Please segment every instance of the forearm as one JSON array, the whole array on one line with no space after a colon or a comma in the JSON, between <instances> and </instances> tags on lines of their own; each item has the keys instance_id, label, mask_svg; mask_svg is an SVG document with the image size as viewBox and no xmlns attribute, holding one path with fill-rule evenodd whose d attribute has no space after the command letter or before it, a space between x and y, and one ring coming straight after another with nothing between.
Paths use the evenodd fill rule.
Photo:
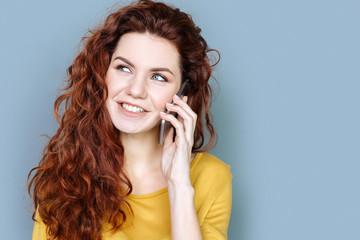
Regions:
<instances>
[{"instance_id":1,"label":"forearm","mask_svg":"<svg viewBox=\"0 0 360 240\"><path fill-rule=\"evenodd\" d=\"M201 240L202 238L200 227L197 216L194 200L194 190L191 184L185 185L178 185L168 183L168 188L170 205L171 221L171 230L172 240L186 240L190 239L197 240Z\"/></svg>"}]
</instances>

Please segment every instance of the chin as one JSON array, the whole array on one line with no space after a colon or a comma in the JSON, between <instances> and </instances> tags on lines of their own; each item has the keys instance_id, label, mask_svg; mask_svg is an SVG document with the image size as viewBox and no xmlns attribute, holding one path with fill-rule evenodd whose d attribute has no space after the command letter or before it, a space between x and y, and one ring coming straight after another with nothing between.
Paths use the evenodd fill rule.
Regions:
<instances>
[{"instance_id":1,"label":"chin","mask_svg":"<svg viewBox=\"0 0 360 240\"><path fill-rule=\"evenodd\" d=\"M140 126L142 127L136 126L125 126L122 124L118 124L114 123L114 126L122 133L129 134L133 134L148 133L157 132L159 127L159 124L146 127L147 126ZM159 122L160 124L160 121Z\"/></svg>"}]
</instances>

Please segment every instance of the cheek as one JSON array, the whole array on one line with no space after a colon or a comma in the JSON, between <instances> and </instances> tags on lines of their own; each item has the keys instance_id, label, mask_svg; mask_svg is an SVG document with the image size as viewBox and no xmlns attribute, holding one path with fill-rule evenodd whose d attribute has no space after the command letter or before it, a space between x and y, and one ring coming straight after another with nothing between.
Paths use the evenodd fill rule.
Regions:
<instances>
[{"instance_id":1,"label":"cheek","mask_svg":"<svg viewBox=\"0 0 360 240\"><path fill-rule=\"evenodd\" d=\"M113 85L109 83L107 85L108 97L110 97L114 96L116 91L116 87Z\"/></svg>"},{"instance_id":2,"label":"cheek","mask_svg":"<svg viewBox=\"0 0 360 240\"><path fill-rule=\"evenodd\" d=\"M121 83L122 82L118 80L120 79L113 78L109 77L111 78L106 78L105 82L106 82L107 89L108 93L108 97L110 97L116 95L123 87Z\"/></svg>"},{"instance_id":3,"label":"cheek","mask_svg":"<svg viewBox=\"0 0 360 240\"><path fill-rule=\"evenodd\" d=\"M109 74L108 72L105 78L105 83L107 88L108 96L109 98L112 94L113 84L109 75Z\"/></svg>"},{"instance_id":4,"label":"cheek","mask_svg":"<svg viewBox=\"0 0 360 240\"><path fill-rule=\"evenodd\" d=\"M165 93L163 92L164 93L160 93L156 95L153 95L152 97L154 106L155 104L159 110L163 111L165 108L166 103L171 103L172 101L172 99L173 95L177 92L172 93L172 92Z\"/></svg>"}]
</instances>

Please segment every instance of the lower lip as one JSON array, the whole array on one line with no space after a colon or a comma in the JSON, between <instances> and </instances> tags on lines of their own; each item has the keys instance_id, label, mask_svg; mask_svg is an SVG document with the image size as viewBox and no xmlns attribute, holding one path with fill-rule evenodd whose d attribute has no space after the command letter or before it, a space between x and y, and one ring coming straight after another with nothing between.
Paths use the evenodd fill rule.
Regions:
<instances>
[{"instance_id":1,"label":"lower lip","mask_svg":"<svg viewBox=\"0 0 360 240\"><path fill-rule=\"evenodd\" d=\"M142 115L146 114L145 110L144 112L141 112L137 113L128 111L124 109L121 105L122 104L118 104L118 107L121 112L125 115L131 117L135 117L144 116Z\"/></svg>"}]
</instances>

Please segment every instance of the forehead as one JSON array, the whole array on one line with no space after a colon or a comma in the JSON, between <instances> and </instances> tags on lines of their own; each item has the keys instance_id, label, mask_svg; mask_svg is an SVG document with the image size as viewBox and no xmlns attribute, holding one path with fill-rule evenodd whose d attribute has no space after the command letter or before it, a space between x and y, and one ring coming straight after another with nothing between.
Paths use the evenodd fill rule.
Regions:
<instances>
[{"instance_id":1,"label":"forehead","mask_svg":"<svg viewBox=\"0 0 360 240\"><path fill-rule=\"evenodd\" d=\"M169 40L147 33L127 33L122 36L119 40L113 55L112 59L119 55L126 58L136 65L143 66L150 66L174 68L180 68L180 57L176 47Z\"/></svg>"}]
</instances>

